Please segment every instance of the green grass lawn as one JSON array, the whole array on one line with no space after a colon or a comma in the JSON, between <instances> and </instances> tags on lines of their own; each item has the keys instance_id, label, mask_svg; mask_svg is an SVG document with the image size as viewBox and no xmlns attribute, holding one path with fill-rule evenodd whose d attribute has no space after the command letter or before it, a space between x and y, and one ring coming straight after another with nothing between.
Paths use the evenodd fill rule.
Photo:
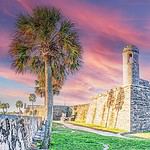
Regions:
<instances>
[{"instance_id":1,"label":"green grass lawn","mask_svg":"<svg viewBox=\"0 0 150 150\"><path fill-rule=\"evenodd\" d=\"M102 144L106 144L109 145L109 150L150 150L150 140L131 139L126 139L114 137L108 137L86 132L68 129L69 128L64 128L62 125L54 123L53 126L52 145L52 146L51 150L103 150L104 145Z\"/></svg>"}]
</instances>

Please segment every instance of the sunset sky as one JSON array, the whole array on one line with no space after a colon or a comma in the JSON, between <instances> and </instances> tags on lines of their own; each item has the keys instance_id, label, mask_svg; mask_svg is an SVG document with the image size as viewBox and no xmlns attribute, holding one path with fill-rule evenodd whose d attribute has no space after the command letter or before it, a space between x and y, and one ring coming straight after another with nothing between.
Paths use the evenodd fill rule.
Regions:
<instances>
[{"instance_id":1,"label":"sunset sky","mask_svg":"<svg viewBox=\"0 0 150 150\"><path fill-rule=\"evenodd\" d=\"M77 73L72 76L69 76L62 89L60 95L54 97L55 104L63 104L70 105L88 103L91 97L98 93L117 86L122 83L122 50L125 45L130 44L136 45L140 51L140 73L142 78L150 80L150 0L113 0L109 1L103 0L0 0L0 102L9 102L11 106L11 109L14 108L16 100L22 100L28 104L28 94L34 92L34 81L36 77L30 74L18 75L10 68L10 64L11 60L8 54L9 46L14 27L16 16L21 13L31 13L33 8L37 6L54 6L58 8L62 11L63 15L69 18L75 23L79 33L84 52L83 55L83 67ZM42 99L38 98L37 103L43 103Z\"/></svg>"}]
</instances>

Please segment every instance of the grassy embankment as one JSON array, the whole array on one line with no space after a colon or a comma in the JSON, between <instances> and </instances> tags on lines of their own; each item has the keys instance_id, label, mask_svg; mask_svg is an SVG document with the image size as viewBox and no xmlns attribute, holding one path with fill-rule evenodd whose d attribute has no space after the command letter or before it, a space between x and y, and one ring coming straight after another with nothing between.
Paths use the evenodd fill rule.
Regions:
<instances>
[{"instance_id":1,"label":"grassy embankment","mask_svg":"<svg viewBox=\"0 0 150 150\"><path fill-rule=\"evenodd\" d=\"M103 150L105 144L109 146L109 150L150 150L150 140L133 139L129 139L113 137L108 137L86 132L74 130L66 128L59 124L54 123L53 126L52 145L52 146L51 150Z\"/></svg>"}]
</instances>

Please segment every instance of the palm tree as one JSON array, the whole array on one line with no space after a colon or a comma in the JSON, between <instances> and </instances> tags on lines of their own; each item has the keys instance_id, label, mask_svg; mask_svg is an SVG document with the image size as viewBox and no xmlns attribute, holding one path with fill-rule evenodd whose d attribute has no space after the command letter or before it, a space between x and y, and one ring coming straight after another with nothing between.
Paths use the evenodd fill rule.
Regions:
<instances>
[{"instance_id":1,"label":"palm tree","mask_svg":"<svg viewBox=\"0 0 150 150\"><path fill-rule=\"evenodd\" d=\"M45 92L45 86L44 73L39 75L38 76L38 80L35 80L35 93L36 95L42 97L40 98L44 98L44 106L46 106Z\"/></svg>"},{"instance_id":2,"label":"palm tree","mask_svg":"<svg viewBox=\"0 0 150 150\"><path fill-rule=\"evenodd\" d=\"M118 115L120 110L121 110L124 103L125 94L124 93L124 89L121 87L118 93L115 105L115 109L117 113L116 116L116 118L114 127L115 129L117 125Z\"/></svg>"},{"instance_id":3,"label":"palm tree","mask_svg":"<svg viewBox=\"0 0 150 150\"><path fill-rule=\"evenodd\" d=\"M1 107L3 114L5 114L5 110L6 106L4 102L3 104L2 102Z\"/></svg>"},{"instance_id":4,"label":"palm tree","mask_svg":"<svg viewBox=\"0 0 150 150\"><path fill-rule=\"evenodd\" d=\"M0 100L0 109L2 109L1 106L2 104Z\"/></svg>"},{"instance_id":5,"label":"palm tree","mask_svg":"<svg viewBox=\"0 0 150 150\"><path fill-rule=\"evenodd\" d=\"M108 124L109 112L110 114L110 109L114 103L115 99L114 95L114 91L111 89L108 95L107 103L108 113L107 111L107 116L105 126L106 128Z\"/></svg>"},{"instance_id":6,"label":"palm tree","mask_svg":"<svg viewBox=\"0 0 150 150\"><path fill-rule=\"evenodd\" d=\"M2 113L4 113L3 108L3 103L0 102L0 109L2 109Z\"/></svg>"},{"instance_id":7,"label":"palm tree","mask_svg":"<svg viewBox=\"0 0 150 150\"><path fill-rule=\"evenodd\" d=\"M18 110L20 116L21 110L22 107L23 109L23 102L20 100L19 99L16 103L16 107Z\"/></svg>"},{"instance_id":8,"label":"palm tree","mask_svg":"<svg viewBox=\"0 0 150 150\"><path fill-rule=\"evenodd\" d=\"M10 106L8 103L1 103L1 105L0 106L3 112L3 114L6 114L8 109Z\"/></svg>"},{"instance_id":9,"label":"palm tree","mask_svg":"<svg viewBox=\"0 0 150 150\"><path fill-rule=\"evenodd\" d=\"M29 96L29 100L32 104L32 116L34 116L34 108L33 105L34 107L33 103L36 102L36 95L34 94L30 94Z\"/></svg>"},{"instance_id":10,"label":"palm tree","mask_svg":"<svg viewBox=\"0 0 150 150\"><path fill-rule=\"evenodd\" d=\"M36 116L38 112L35 108L34 113L35 117Z\"/></svg>"},{"instance_id":11,"label":"palm tree","mask_svg":"<svg viewBox=\"0 0 150 150\"><path fill-rule=\"evenodd\" d=\"M40 98L44 98L44 106L46 106L45 90L45 77L44 79L45 75L43 74L39 76L38 74L38 80L35 80L35 93L36 95L42 97ZM60 90L63 83L63 81L61 80L57 80L53 77L52 76L52 81L53 91L53 95L58 95L59 94L59 90Z\"/></svg>"},{"instance_id":12,"label":"palm tree","mask_svg":"<svg viewBox=\"0 0 150 150\"><path fill-rule=\"evenodd\" d=\"M79 40L77 32L75 26L72 22L61 15L60 11L54 8L39 7L34 9L32 13L25 15L21 15L17 18L16 25L16 31L14 35L13 39L11 43L10 54L12 58L12 66L16 71L18 73L23 73L29 71L38 75L41 73L44 73L45 88L46 110L46 123L44 144L43 148L48 149L50 142L51 131L52 127L53 107L53 88L55 84L57 90L59 91L63 84L65 79L66 79L67 75L72 74L79 69L81 65L81 61L82 49Z\"/></svg>"}]
</instances>

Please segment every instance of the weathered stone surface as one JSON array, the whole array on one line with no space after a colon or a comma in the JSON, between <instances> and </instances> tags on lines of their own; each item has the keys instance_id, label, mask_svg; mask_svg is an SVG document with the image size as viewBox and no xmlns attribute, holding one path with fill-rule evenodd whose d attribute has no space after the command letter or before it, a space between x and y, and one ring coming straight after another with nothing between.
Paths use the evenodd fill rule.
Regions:
<instances>
[{"instance_id":1,"label":"weathered stone surface","mask_svg":"<svg viewBox=\"0 0 150 150\"><path fill-rule=\"evenodd\" d=\"M149 130L150 132L150 91L149 84L145 84L146 82L144 84L137 86L132 85L134 86L132 86L131 95L131 131L147 131Z\"/></svg>"}]
</instances>

